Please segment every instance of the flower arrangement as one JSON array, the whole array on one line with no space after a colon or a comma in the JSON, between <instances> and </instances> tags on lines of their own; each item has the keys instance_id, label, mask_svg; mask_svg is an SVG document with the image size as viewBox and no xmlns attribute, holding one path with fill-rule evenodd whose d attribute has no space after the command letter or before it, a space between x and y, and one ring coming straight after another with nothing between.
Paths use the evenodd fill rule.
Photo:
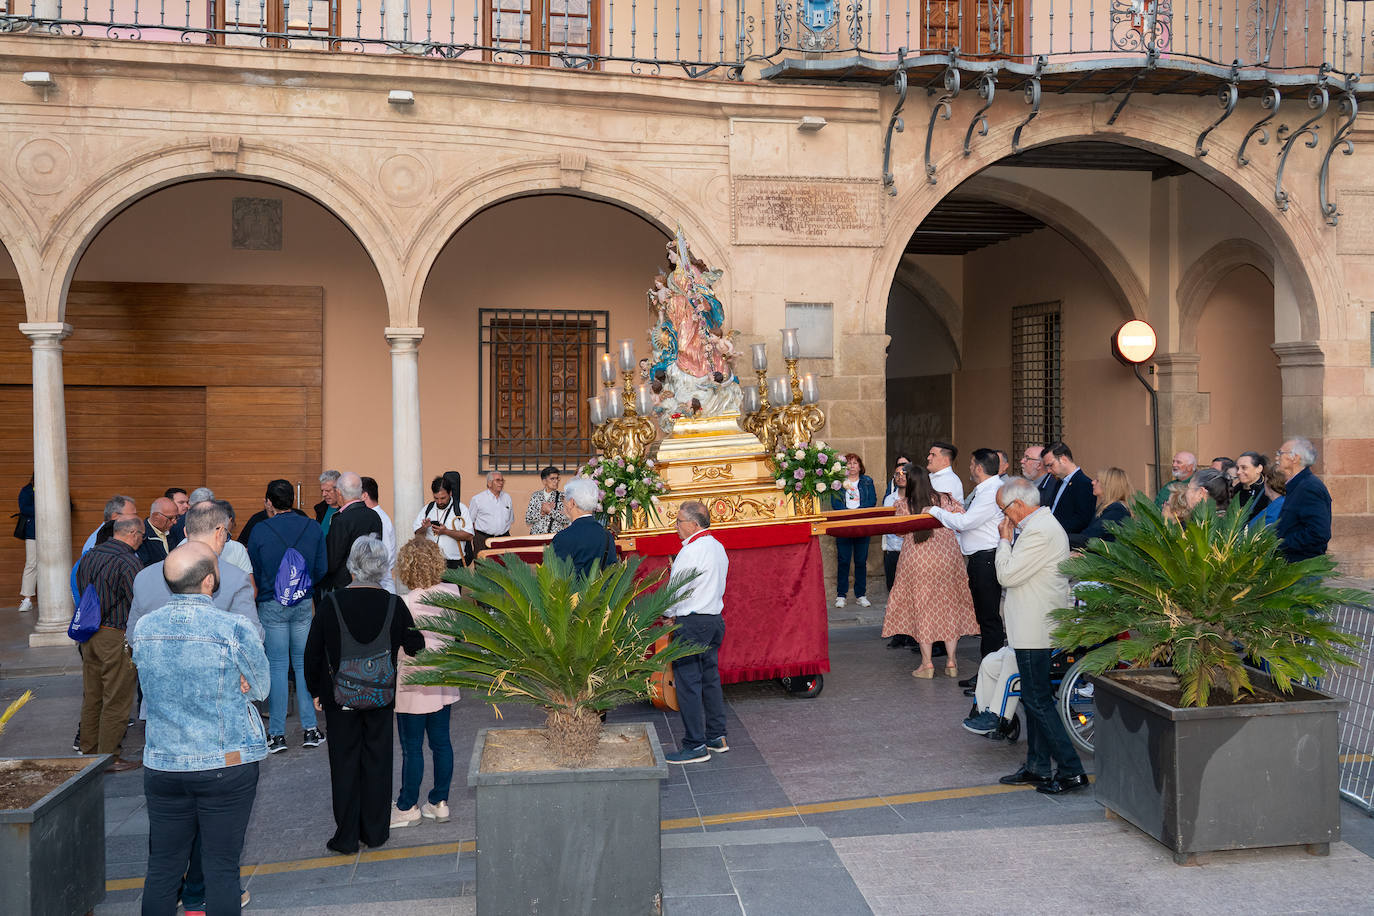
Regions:
<instances>
[{"instance_id":1,"label":"flower arrangement","mask_svg":"<svg viewBox=\"0 0 1374 916\"><path fill-rule=\"evenodd\" d=\"M800 504L802 497L818 498L841 489L845 473L845 465L840 456L823 442L819 440L804 446L779 450L773 457L773 473L776 486Z\"/></svg>"},{"instance_id":2,"label":"flower arrangement","mask_svg":"<svg viewBox=\"0 0 1374 916\"><path fill-rule=\"evenodd\" d=\"M597 456L579 469L578 474L595 480L600 490L596 516L603 524L613 519L622 519L625 528L630 528L634 510L643 509L653 522L659 522L656 497L666 491L666 486L655 470L653 459L628 459Z\"/></svg>"}]
</instances>

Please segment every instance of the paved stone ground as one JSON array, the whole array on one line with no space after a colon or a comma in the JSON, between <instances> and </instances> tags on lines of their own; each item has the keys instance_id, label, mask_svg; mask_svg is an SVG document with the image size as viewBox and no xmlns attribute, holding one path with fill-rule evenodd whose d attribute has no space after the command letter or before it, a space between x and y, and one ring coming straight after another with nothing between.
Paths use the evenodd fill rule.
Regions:
<instances>
[{"instance_id":1,"label":"paved stone ground","mask_svg":"<svg viewBox=\"0 0 1374 916\"><path fill-rule=\"evenodd\" d=\"M1291 849L1222 853L1200 868L1179 868L1163 847L1121 822L1108 822L1089 792L1057 798L996 785L1024 759L1024 743L999 743L965 733L958 725L970 705L952 679L911 679L917 658L907 650L887 650L876 628L882 608L831 610L831 671L819 698L796 700L771 681L728 686L730 752L701 765L674 768L662 791L665 912L674 916L785 914L1028 913L1076 911L1096 913L1221 913L1366 912L1374 878L1374 819L1343 803L1344 840L1324 859ZM332 831L326 754L301 748L299 725L288 719L289 752L266 759L243 859L251 913L474 914L474 795L462 782L476 730L495 723L489 706L469 698L455 706L453 737L457 760L450 822L395 831L386 847L346 858L328 855L322 844ZM10 610L0 610L0 705L30 687L37 695L0 742L5 755L67 754L78 713L81 687L70 650L25 650L26 623ZM148 828L140 771L106 777L108 891L98 914L138 913ZM681 732L677 717L640 705L614 711L611 721L649 721L669 746ZM502 706L502 725L534 724L540 716L526 707ZM972 674L977 648L967 639L960 652L961 673ZM142 726L131 729L125 751L138 756Z\"/></svg>"}]
</instances>

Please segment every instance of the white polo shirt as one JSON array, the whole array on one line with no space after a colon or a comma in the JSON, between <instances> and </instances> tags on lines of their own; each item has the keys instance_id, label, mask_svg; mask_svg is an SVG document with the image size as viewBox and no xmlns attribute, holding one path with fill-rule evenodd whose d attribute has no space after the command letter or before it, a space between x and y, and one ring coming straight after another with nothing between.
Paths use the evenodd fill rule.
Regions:
<instances>
[{"instance_id":1,"label":"white polo shirt","mask_svg":"<svg viewBox=\"0 0 1374 916\"><path fill-rule=\"evenodd\" d=\"M700 573L689 585L676 605L665 616L678 617L694 614L720 615L723 609L723 599L729 563L725 548L706 529L697 532L685 540L671 567L671 578L678 578L694 570Z\"/></svg>"}]
</instances>

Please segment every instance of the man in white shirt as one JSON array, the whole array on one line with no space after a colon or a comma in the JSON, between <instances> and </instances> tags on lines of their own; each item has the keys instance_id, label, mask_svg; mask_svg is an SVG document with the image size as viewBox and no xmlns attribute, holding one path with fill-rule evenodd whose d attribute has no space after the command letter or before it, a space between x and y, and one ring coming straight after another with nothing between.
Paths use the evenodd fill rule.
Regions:
<instances>
[{"instance_id":1,"label":"man in white shirt","mask_svg":"<svg viewBox=\"0 0 1374 916\"><path fill-rule=\"evenodd\" d=\"M473 496L468 506L472 519L475 550L479 553L485 548L487 540L508 535L514 518L512 501L509 494L503 492L504 478L499 470L491 470L486 477L486 488Z\"/></svg>"},{"instance_id":2,"label":"man in white shirt","mask_svg":"<svg viewBox=\"0 0 1374 916\"><path fill-rule=\"evenodd\" d=\"M995 450L981 448L974 451L970 464L970 473L975 486L963 513L950 512L938 507L930 507L925 510L948 528L954 531L966 560L970 592L981 634L980 657L985 657L1001 648L1006 638L1000 611L1001 587L998 583L995 568L995 557L998 540L997 528L1004 515L996 503L997 488L1002 485L997 475L999 460ZM974 687L975 678L960 682L963 687Z\"/></svg>"},{"instance_id":3,"label":"man in white shirt","mask_svg":"<svg viewBox=\"0 0 1374 916\"><path fill-rule=\"evenodd\" d=\"M363 488L363 502L378 515L382 522L382 542L388 554L388 570L379 583L386 591L396 594L393 572L397 557L397 545L396 534L393 522L378 502L379 489L375 478L364 476L362 480Z\"/></svg>"},{"instance_id":4,"label":"man in white shirt","mask_svg":"<svg viewBox=\"0 0 1374 916\"><path fill-rule=\"evenodd\" d=\"M932 487L937 492L947 493L960 502L964 501L963 483L952 469L951 465L958 453L957 447L949 443L937 441L932 444L928 453L926 466Z\"/></svg>"},{"instance_id":5,"label":"man in white shirt","mask_svg":"<svg viewBox=\"0 0 1374 916\"><path fill-rule=\"evenodd\" d=\"M1026 713L1027 753L1026 763L1015 773L1000 779L1004 785L1034 785L1039 792L1053 795L1086 787L1088 783L1082 764L1054 707L1054 695L1050 677L1052 610L1067 606L1070 599L1067 579L1058 571L1061 563L1069 557L1068 535L1048 508L1041 506L1037 487L1023 479L1015 479L1002 486L996 497L1005 517L999 526L995 563L998 580L1007 589L1006 618L1009 643L1014 650L1021 681L1021 702ZM1013 544L1015 528L1021 529ZM1058 769L1051 772L1052 760Z\"/></svg>"},{"instance_id":6,"label":"man in white shirt","mask_svg":"<svg viewBox=\"0 0 1374 916\"><path fill-rule=\"evenodd\" d=\"M415 536L424 537L437 543L446 560L447 569L456 569L464 566L464 542L472 542L474 538L472 520L467 508L455 499L449 479L440 475L432 480L431 489L434 498L418 515L413 526Z\"/></svg>"},{"instance_id":7,"label":"man in white shirt","mask_svg":"<svg viewBox=\"0 0 1374 916\"><path fill-rule=\"evenodd\" d=\"M684 543L672 564L671 577L677 579L694 572L698 574L686 587L680 599L668 613L678 626L673 638L706 647L703 652L673 662L674 680L684 733L680 750L666 754L668 762L683 764L708 761L712 752L727 752L725 707L718 665L718 652L724 636L723 599L729 563L725 550L718 540L706 533L711 521L705 505L698 501L687 501L679 507L675 530Z\"/></svg>"}]
</instances>

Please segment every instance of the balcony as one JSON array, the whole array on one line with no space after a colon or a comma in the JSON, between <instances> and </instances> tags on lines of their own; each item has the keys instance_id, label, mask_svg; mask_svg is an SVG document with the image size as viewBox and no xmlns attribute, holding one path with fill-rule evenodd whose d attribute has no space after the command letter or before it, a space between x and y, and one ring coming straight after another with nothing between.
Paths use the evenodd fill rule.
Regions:
<instances>
[{"instance_id":1,"label":"balcony","mask_svg":"<svg viewBox=\"0 0 1374 916\"><path fill-rule=\"evenodd\" d=\"M1124 73L1140 91L1204 93L1227 81L1243 91L1334 83L1362 96L1374 88L1359 76L1374 68L1374 26L1367 9L1374 0L872 0L792 0L424 0L113 0L96 8L87 0L0 0L0 33L43 30L78 36L368 54L397 54L559 68L733 79L833 79L887 81L898 71L997 73L1044 80L1046 90L1110 92Z\"/></svg>"}]
</instances>

